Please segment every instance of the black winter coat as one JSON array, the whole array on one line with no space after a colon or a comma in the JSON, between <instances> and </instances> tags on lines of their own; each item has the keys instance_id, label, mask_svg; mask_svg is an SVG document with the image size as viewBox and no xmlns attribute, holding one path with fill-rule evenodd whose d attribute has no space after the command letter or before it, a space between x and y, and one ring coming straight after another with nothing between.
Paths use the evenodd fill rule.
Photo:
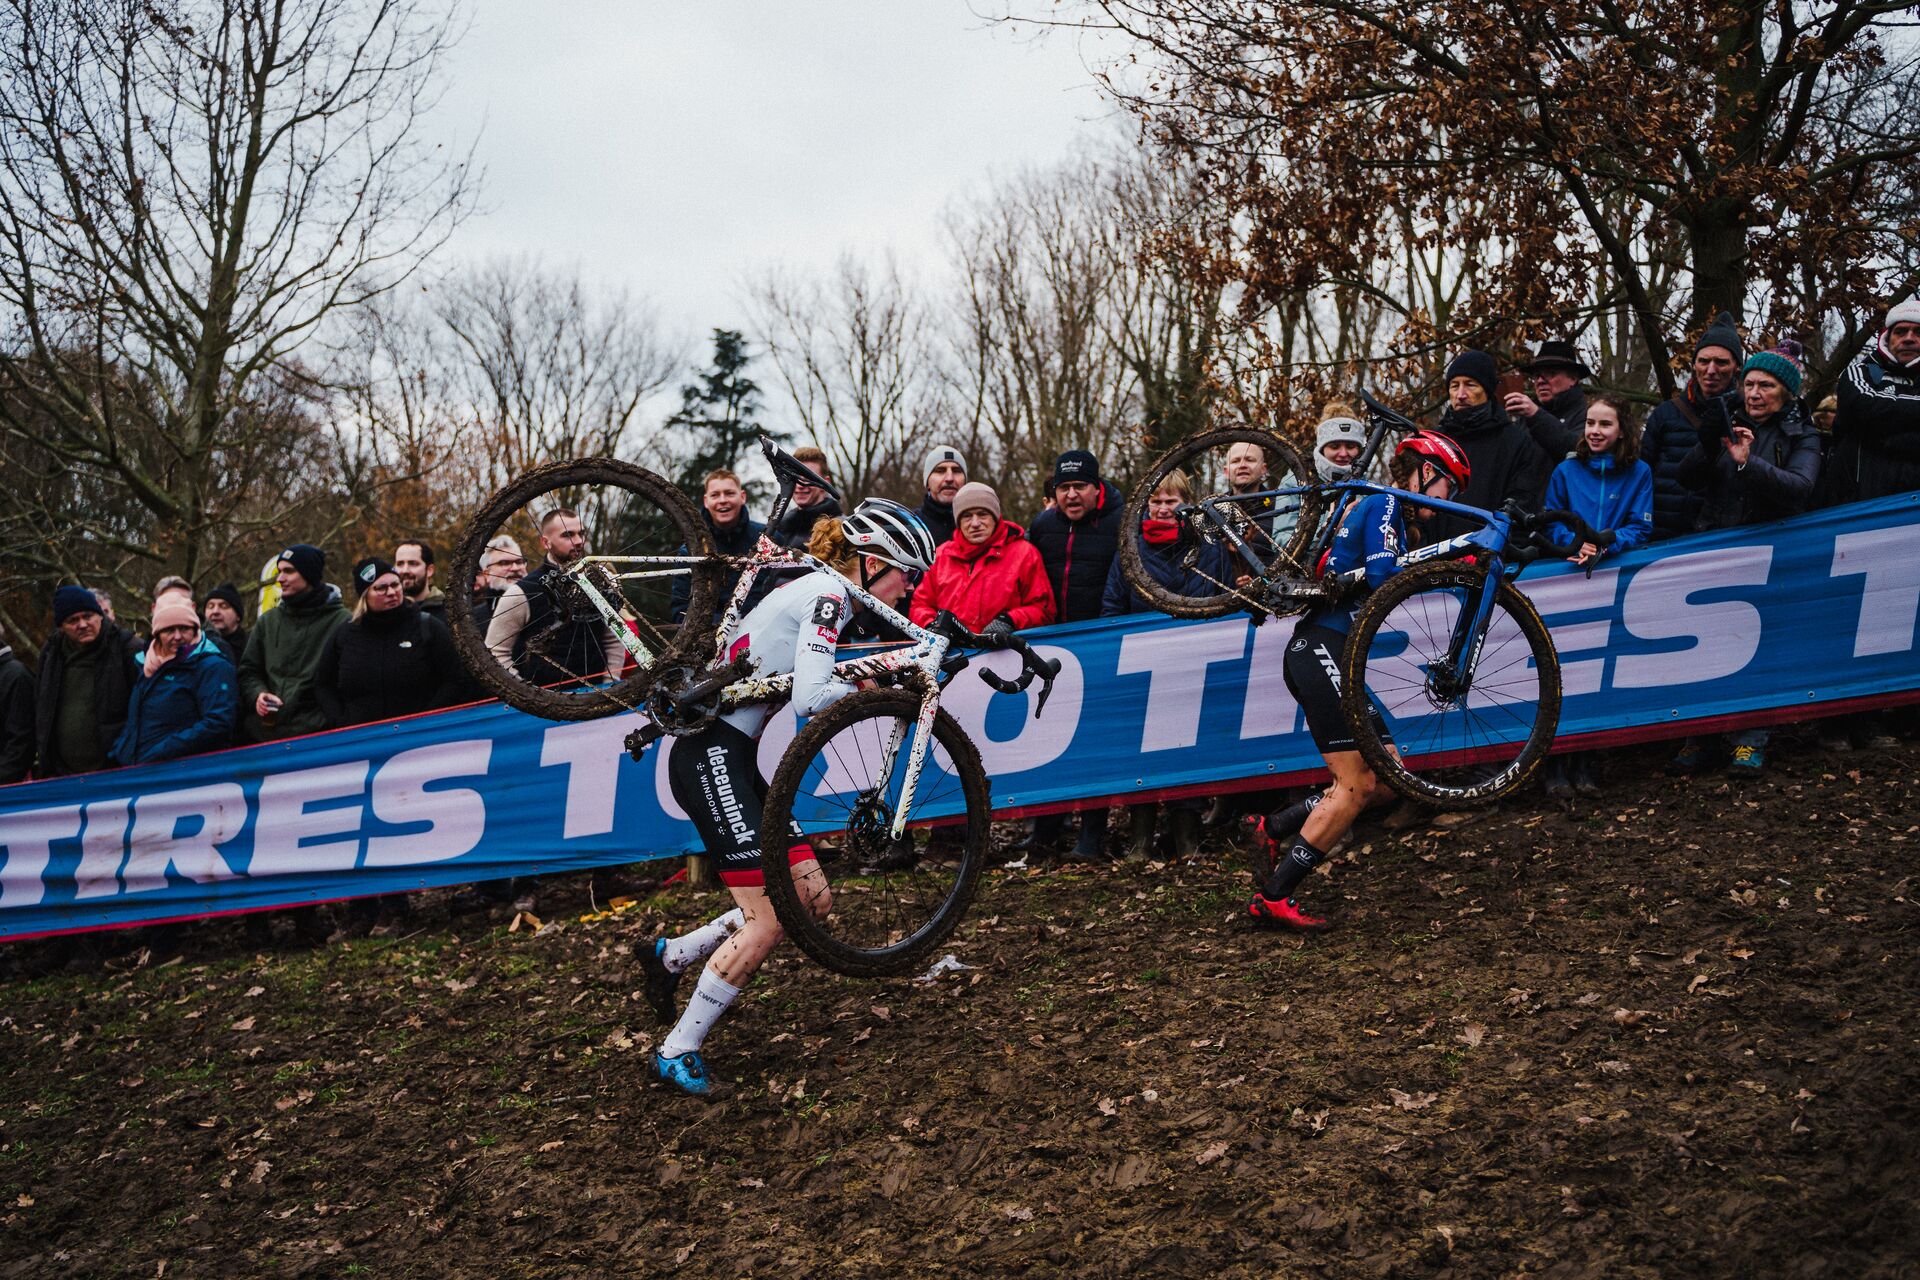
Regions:
<instances>
[{"instance_id":1,"label":"black winter coat","mask_svg":"<svg viewBox=\"0 0 1920 1280\"><path fill-rule=\"evenodd\" d=\"M34 676L14 654L10 646L0 646L0 785L23 781L31 770L35 757L37 744L35 711L36 689Z\"/></svg>"},{"instance_id":2,"label":"black winter coat","mask_svg":"<svg viewBox=\"0 0 1920 1280\"><path fill-rule=\"evenodd\" d=\"M1125 516L1124 501L1115 487L1103 481L1096 505L1080 521L1069 521L1057 507L1041 511L1029 524L1027 537L1039 549L1055 598L1060 622L1071 622L1100 617L1108 575L1116 557Z\"/></svg>"},{"instance_id":3,"label":"black winter coat","mask_svg":"<svg viewBox=\"0 0 1920 1280\"><path fill-rule=\"evenodd\" d=\"M956 530L956 516L950 503L939 502L929 493L923 497L918 513L930 531L936 548L951 540Z\"/></svg>"},{"instance_id":4,"label":"black winter coat","mask_svg":"<svg viewBox=\"0 0 1920 1280\"><path fill-rule=\"evenodd\" d=\"M1559 459L1550 457L1523 427L1509 418L1501 407L1490 404L1458 414L1450 406L1443 414L1436 429L1454 439L1467 454L1472 470L1468 484L1458 503L1496 511L1510 498L1516 498L1530 510L1537 510L1549 475ZM1481 526L1464 518L1438 513L1421 532L1424 538L1437 542L1463 534Z\"/></svg>"},{"instance_id":5,"label":"black winter coat","mask_svg":"<svg viewBox=\"0 0 1920 1280\"><path fill-rule=\"evenodd\" d=\"M352 622L334 629L323 648L314 682L314 693L330 724L336 728L409 715L453 704L459 697L463 669L445 624L410 602L380 613L367 612Z\"/></svg>"},{"instance_id":6,"label":"black winter coat","mask_svg":"<svg viewBox=\"0 0 1920 1280\"><path fill-rule=\"evenodd\" d=\"M1821 437L1797 400L1765 421L1757 423L1729 400L1715 401L1701 425L1700 438L1679 469L1681 481L1704 495L1697 526L1701 530L1730 528L1785 519L1808 509L1819 478L1822 456ZM1738 469L1726 447L1731 424L1736 421L1755 433L1747 466Z\"/></svg>"},{"instance_id":7,"label":"black winter coat","mask_svg":"<svg viewBox=\"0 0 1920 1280\"><path fill-rule=\"evenodd\" d=\"M137 642L134 636L104 618L96 644L104 647L94 683L94 720L98 726L100 753L105 758L125 727L132 688L140 676L140 666L135 657ZM59 700L67 663L67 646L57 631L43 650L36 690L36 733L40 777L51 777L76 772L61 761L54 743Z\"/></svg>"},{"instance_id":8,"label":"black winter coat","mask_svg":"<svg viewBox=\"0 0 1920 1280\"><path fill-rule=\"evenodd\" d=\"M714 524L711 514L702 507L701 514L716 553L727 556L743 557L751 553L765 527L763 523L751 519L743 509L741 516L730 528L723 530ZM671 617L674 622L683 621L690 595L689 579L686 575L674 577L671 589ZM717 621L741 576L739 571L729 570L723 577L714 605L712 621ZM761 594L761 584L768 576L763 572L756 580L756 595ZM679 555L689 555L689 548L683 544L679 549Z\"/></svg>"},{"instance_id":9,"label":"black winter coat","mask_svg":"<svg viewBox=\"0 0 1920 1280\"><path fill-rule=\"evenodd\" d=\"M815 523L823 519L842 516L844 512L838 502L830 497L823 497L821 501L806 509L791 505L782 517L777 527L770 531L770 539L779 546L804 548L809 541Z\"/></svg>"},{"instance_id":10,"label":"black winter coat","mask_svg":"<svg viewBox=\"0 0 1920 1280\"><path fill-rule=\"evenodd\" d=\"M1833 502L1859 501L1920 489L1920 366L1903 366L1877 348L1849 367L1837 388L1838 411L1834 424L1833 452L1829 462L1832 472L1824 487Z\"/></svg>"},{"instance_id":11,"label":"black winter coat","mask_svg":"<svg viewBox=\"0 0 1920 1280\"><path fill-rule=\"evenodd\" d=\"M1584 388L1577 384L1546 402L1533 417L1523 421L1532 438L1549 457L1553 465L1575 450L1584 432L1588 403Z\"/></svg>"},{"instance_id":12,"label":"black winter coat","mask_svg":"<svg viewBox=\"0 0 1920 1280\"><path fill-rule=\"evenodd\" d=\"M1681 482L1679 469L1698 441L1698 428L1704 416L1713 411L1714 400L1725 401L1729 408L1738 407L1736 389L1702 402L1693 383L1655 408L1647 416L1638 456L1649 464L1654 480L1654 541L1696 532L1704 496Z\"/></svg>"}]
</instances>

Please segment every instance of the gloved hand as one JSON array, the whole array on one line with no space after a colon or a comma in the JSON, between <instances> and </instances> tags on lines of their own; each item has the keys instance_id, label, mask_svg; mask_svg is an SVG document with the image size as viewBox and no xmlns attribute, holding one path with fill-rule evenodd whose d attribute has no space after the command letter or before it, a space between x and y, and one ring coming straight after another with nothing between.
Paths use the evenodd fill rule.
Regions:
<instances>
[{"instance_id":1,"label":"gloved hand","mask_svg":"<svg viewBox=\"0 0 1920 1280\"><path fill-rule=\"evenodd\" d=\"M1008 614L1003 613L987 624L980 633L983 637L996 644L1003 644L1014 635L1017 629Z\"/></svg>"}]
</instances>

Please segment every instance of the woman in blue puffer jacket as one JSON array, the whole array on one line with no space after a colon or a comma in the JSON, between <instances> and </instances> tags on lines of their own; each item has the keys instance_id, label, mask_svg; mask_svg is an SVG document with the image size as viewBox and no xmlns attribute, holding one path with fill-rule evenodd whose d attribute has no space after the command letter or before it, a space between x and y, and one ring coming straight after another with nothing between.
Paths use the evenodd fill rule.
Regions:
<instances>
[{"instance_id":1,"label":"woman in blue puffer jacket","mask_svg":"<svg viewBox=\"0 0 1920 1280\"><path fill-rule=\"evenodd\" d=\"M125 727L110 752L116 764L127 765L168 760L231 746L239 701L235 668L218 646L203 635L192 603L170 595L155 604L149 647L138 657L143 671L131 694Z\"/></svg>"},{"instance_id":2,"label":"woman in blue puffer jacket","mask_svg":"<svg viewBox=\"0 0 1920 1280\"><path fill-rule=\"evenodd\" d=\"M1596 530L1613 530L1615 540L1605 549L1583 542L1570 562L1585 566L1648 543L1653 529L1654 482L1650 467L1637 457L1639 433L1623 400L1610 395L1597 395L1588 405L1584 430L1573 454L1559 464L1549 479L1542 509L1571 511ZM1552 756L1544 772L1545 793L1557 799L1600 794L1592 769L1594 752ZM1555 524L1549 533L1556 542L1571 544L1575 536L1569 528Z\"/></svg>"}]
</instances>

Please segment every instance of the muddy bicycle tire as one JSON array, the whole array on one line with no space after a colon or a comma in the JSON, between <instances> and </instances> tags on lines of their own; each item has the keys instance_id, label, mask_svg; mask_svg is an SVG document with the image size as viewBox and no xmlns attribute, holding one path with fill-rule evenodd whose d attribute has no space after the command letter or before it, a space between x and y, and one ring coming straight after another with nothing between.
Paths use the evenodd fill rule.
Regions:
<instances>
[{"instance_id":1,"label":"muddy bicycle tire","mask_svg":"<svg viewBox=\"0 0 1920 1280\"><path fill-rule=\"evenodd\" d=\"M454 556L446 616L459 655L476 682L517 710L559 722L591 720L638 707L658 673L670 667L702 663L711 655L714 637L710 626L678 626L665 650L621 679L599 687L572 692L537 685L500 665L488 650L473 610L471 586L478 576L487 541L543 494L588 486L620 490L651 506L665 522L664 546L648 549L648 554L675 555L683 545L691 556L712 556L710 536L694 504L671 483L644 468L613 459L589 458L540 466L493 494L466 524ZM688 567L689 602L684 616L702 620L711 614L722 574L715 561Z\"/></svg>"},{"instance_id":2,"label":"muddy bicycle tire","mask_svg":"<svg viewBox=\"0 0 1920 1280\"><path fill-rule=\"evenodd\" d=\"M1170 591L1148 570L1141 548L1140 528L1150 499L1162 480L1175 469L1194 475L1197 469L1190 464L1213 450L1223 450L1234 444L1251 444L1268 452L1302 485L1318 483L1310 462L1295 446L1270 431L1253 427L1233 427L1208 431L1187 438L1149 466L1127 504L1120 540L1121 569L1130 587L1153 609L1180 618L1213 618L1253 607L1254 602L1232 588L1204 597ZM1299 494L1300 507L1294 530L1286 545L1277 549L1276 562L1298 565L1312 544L1322 516L1325 497L1315 488ZM1262 602L1262 612L1278 614L1294 613L1312 602L1304 596L1296 601ZM1299 577L1308 576L1303 566Z\"/></svg>"},{"instance_id":3,"label":"muddy bicycle tire","mask_svg":"<svg viewBox=\"0 0 1920 1280\"><path fill-rule=\"evenodd\" d=\"M1465 723L1465 746L1454 745L1445 753L1466 763L1412 767L1388 749L1373 710L1391 723L1397 699L1416 710L1423 698L1432 713L1439 713L1448 699L1444 691L1435 691L1430 673L1425 688L1385 672L1392 661L1407 666L1404 657L1386 658L1375 646L1382 629L1404 605L1409 612L1400 629L1388 628L1388 633L1406 636L1409 653L1415 648L1410 621L1415 605L1441 600L1439 630L1447 632L1459 617L1447 618L1443 595L1458 591L1468 601L1486 580L1485 569L1456 562L1437 562L1402 570L1373 593L1356 613L1342 663L1342 707L1360 753L1381 780L1403 797L1457 809L1488 805L1520 788L1549 752L1557 730L1562 692L1559 664L1551 635L1534 606L1510 581L1502 579L1496 590L1494 609L1476 666L1475 685L1458 709L1465 717L1476 695L1492 703L1485 681L1525 660L1533 665L1500 688L1533 695L1531 718L1493 702L1505 720L1463 721L1432 730L1435 746ZM1509 721L1527 728L1508 760L1502 758L1510 744L1497 741ZM1395 744L1414 761L1417 735ZM1513 622L1517 634L1496 634L1502 613ZM1472 756L1491 757L1494 768L1474 768ZM1431 635L1435 628L1423 621L1423 630Z\"/></svg>"},{"instance_id":4,"label":"muddy bicycle tire","mask_svg":"<svg viewBox=\"0 0 1920 1280\"><path fill-rule=\"evenodd\" d=\"M933 723L934 740L951 762L965 802L958 859L949 870L930 874L929 890L941 896L937 906L905 936L882 945L857 945L836 935L830 927L837 913L854 912L861 904L852 898L862 852L850 847L840 855L851 864L841 870L833 907L826 922L815 921L792 874L788 853L796 836L794 810L796 795L811 775L810 768L835 742L867 720L913 720L919 715L921 696L905 690L877 689L851 694L809 720L784 753L770 783L763 807L761 860L766 890L781 926L803 952L832 971L855 978L896 976L915 967L952 934L971 904L988 856L991 810L990 785L974 743L945 709L938 712ZM923 785L936 770L930 749ZM871 892L872 885L861 885L859 892Z\"/></svg>"}]
</instances>

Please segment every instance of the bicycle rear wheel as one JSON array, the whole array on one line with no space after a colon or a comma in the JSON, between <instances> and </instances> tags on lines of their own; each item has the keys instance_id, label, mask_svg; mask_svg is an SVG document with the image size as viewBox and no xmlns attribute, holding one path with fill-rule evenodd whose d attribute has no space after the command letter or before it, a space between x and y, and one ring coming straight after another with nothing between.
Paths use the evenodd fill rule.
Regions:
<instances>
[{"instance_id":1,"label":"bicycle rear wheel","mask_svg":"<svg viewBox=\"0 0 1920 1280\"><path fill-rule=\"evenodd\" d=\"M703 662L712 652L711 616L720 576L704 523L690 499L651 471L612 459L582 459L538 468L493 495L468 522L454 556L446 613L458 652L478 683L518 710L558 721L588 720L638 707L659 672L674 666ZM488 576L489 591L476 591L491 544L504 535L518 546L532 572L501 596L504 573ZM541 538L575 527L586 537L577 559L562 567L545 554ZM595 594L623 613L624 624L643 656L634 655L611 633L591 595ZM598 557L658 557L664 563L642 564ZM490 628L506 659L488 647ZM688 626L675 622L675 611L683 612ZM575 554L570 541L559 554Z\"/></svg>"},{"instance_id":2,"label":"bicycle rear wheel","mask_svg":"<svg viewBox=\"0 0 1920 1280\"><path fill-rule=\"evenodd\" d=\"M1449 561L1411 568L1392 577L1356 614L1344 659L1343 706L1360 752L1379 777L1402 796L1454 807L1486 805L1510 793L1525 781L1549 750L1556 732L1561 698L1560 672L1550 633L1529 601L1509 581L1498 582L1487 627L1464 682L1453 673L1451 658L1487 583L1485 570ZM1400 755L1392 753L1381 728L1387 729Z\"/></svg>"},{"instance_id":3,"label":"bicycle rear wheel","mask_svg":"<svg viewBox=\"0 0 1920 1280\"><path fill-rule=\"evenodd\" d=\"M1267 612L1289 613L1306 606L1308 597L1271 599L1256 586L1242 593L1233 586L1238 575L1254 576L1254 570L1221 527L1223 523L1256 555L1269 580L1305 580L1310 576L1302 562L1314 540L1325 502L1315 488L1282 497L1239 497L1234 493L1237 480L1252 493L1315 484L1316 474L1296 447L1269 431L1248 426L1208 431L1187 439L1149 466L1129 501L1120 545L1121 568L1133 590L1153 608L1177 617L1212 618L1257 604ZM1199 511L1188 517L1175 552L1158 563L1163 575L1178 577L1172 584L1155 575L1139 534L1150 499L1178 471L1192 489L1191 505L1210 503L1218 522ZM1248 447L1258 454L1247 460Z\"/></svg>"},{"instance_id":4,"label":"bicycle rear wheel","mask_svg":"<svg viewBox=\"0 0 1920 1280\"><path fill-rule=\"evenodd\" d=\"M858 977L888 976L913 968L952 933L972 901L987 855L991 807L988 781L973 742L945 711L938 712L908 818L909 828L931 829L932 842L894 847L889 830L901 803L921 701L916 693L882 689L855 693L810 719L787 749L770 783L763 808L762 863L768 896L784 929L802 951L835 972ZM836 852L821 863L831 896L829 913L816 919L814 893L793 875L792 849L803 840L817 850L830 844Z\"/></svg>"}]
</instances>

